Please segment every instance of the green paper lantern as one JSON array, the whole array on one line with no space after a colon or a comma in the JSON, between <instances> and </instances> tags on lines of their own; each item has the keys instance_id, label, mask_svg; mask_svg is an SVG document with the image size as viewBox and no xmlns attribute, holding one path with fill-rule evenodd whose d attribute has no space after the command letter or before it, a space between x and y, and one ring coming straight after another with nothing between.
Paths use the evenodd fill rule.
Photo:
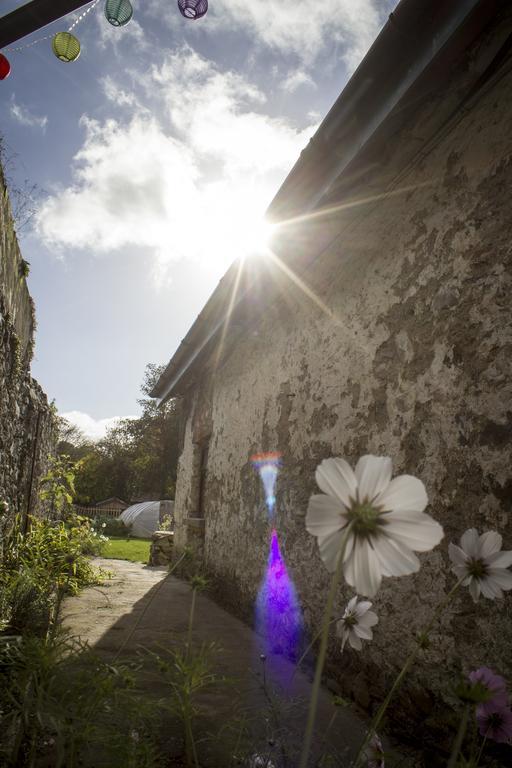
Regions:
<instances>
[{"instance_id":1,"label":"green paper lantern","mask_svg":"<svg viewBox=\"0 0 512 768\"><path fill-rule=\"evenodd\" d=\"M133 9L129 0L106 0L105 9L105 15L109 23L115 26L122 26L126 24L131 20L133 13Z\"/></svg>"},{"instance_id":2,"label":"green paper lantern","mask_svg":"<svg viewBox=\"0 0 512 768\"><path fill-rule=\"evenodd\" d=\"M67 62L75 61L80 56L80 42L75 36L68 32L59 32L52 38L52 48L55 55L60 61Z\"/></svg>"}]
</instances>

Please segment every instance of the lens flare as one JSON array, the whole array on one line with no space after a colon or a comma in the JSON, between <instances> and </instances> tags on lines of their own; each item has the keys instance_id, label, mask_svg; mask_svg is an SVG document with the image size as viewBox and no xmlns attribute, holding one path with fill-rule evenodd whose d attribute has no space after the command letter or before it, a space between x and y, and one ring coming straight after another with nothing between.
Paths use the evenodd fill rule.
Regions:
<instances>
[{"instance_id":1,"label":"lens flare","mask_svg":"<svg viewBox=\"0 0 512 768\"><path fill-rule=\"evenodd\" d=\"M266 505L270 515L273 515L276 500L275 497L275 486L281 462L281 452L268 452L256 454L251 457L251 462L259 474L264 488Z\"/></svg>"},{"instance_id":2,"label":"lens flare","mask_svg":"<svg viewBox=\"0 0 512 768\"><path fill-rule=\"evenodd\" d=\"M286 566L280 550L277 532L273 529L271 535L270 548L266 572L259 591L256 603L256 626L258 633L262 636L265 646L265 652L271 654L280 654L293 661L297 659L301 643L303 627L302 616L295 588L288 574Z\"/></svg>"}]
</instances>

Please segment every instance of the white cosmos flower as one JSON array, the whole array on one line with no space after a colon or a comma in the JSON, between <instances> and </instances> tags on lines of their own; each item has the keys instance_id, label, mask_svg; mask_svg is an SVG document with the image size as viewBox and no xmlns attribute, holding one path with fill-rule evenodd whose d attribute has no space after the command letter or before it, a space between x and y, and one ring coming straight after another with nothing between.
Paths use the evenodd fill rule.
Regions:
<instances>
[{"instance_id":1,"label":"white cosmos flower","mask_svg":"<svg viewBox=\"0 0 512 768\"><path fill-rule=\"evenodd\" d=\"M452 543L449 544L449 556L454 565L453 570L459 579L464 578L463 585L469 587L469 591L475 603L479 599L480 592L489 599L501 598L504 591L512 589L512 572L506 569L512 564L512 551L501 551L502 543L502 536L494 531L488 531L479 536L477 530L473 528L467 530L460 539L460 547Z\"/></svg>"},{"instance_id":2,"label":"white cosmos flower","mask_svg":"<svg viewBox=\"0 0 512 768\"><path fill-rule=\"evenodd\" d=\"M358 598L356 594L349 602L346 608L343 617L336 623L337 633L342 639L342 651L347 641L353 649L362 650L362 640L369 640L373 639L373 633L371 627L375 626L378 622L378 617L374 612L370 610L372 603L368 601L364 601L358 602Z\"/></svg>"},{"instance_id":3,"label":"white cosmos flower","mask_svg":"<svg viewBox=\"0 0 512 768\"><path fill-rule=\"evenodd\" d=\"M391 480L392 463L390 458L368 455L360 458L354 470L341 457L323 460L316 470L316 482L323 493L310 498L306 519L306 529L318 538L320 554L328 569L334 572L339 558L341 542L347 525L351 524L344 556L343 571L345 580L361 594L368 596L376 595L383 576L400 576L419 571L420 563L414 552L428 551L437 545L443 536L443 528L424 512L428 499L423 483L411 475L402 475Z\"/></svg>"}]
</instances>

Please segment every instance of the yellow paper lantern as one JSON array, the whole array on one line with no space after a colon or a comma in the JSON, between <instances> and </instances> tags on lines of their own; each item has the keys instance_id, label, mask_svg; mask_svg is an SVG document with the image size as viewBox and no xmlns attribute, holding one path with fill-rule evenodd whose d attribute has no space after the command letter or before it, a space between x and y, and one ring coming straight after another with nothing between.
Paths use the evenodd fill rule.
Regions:
<instances>
[{"instance_id":1,"label":"yellow paper lantern","mask_svg":"<svg viewBox=\"0 0 512 768\"><path fill-rule=\"evenodd\" d=\"M57 32L52 40L52 48L55 55L60 61L69 62L75 61L80 56L80 42L75 36L68 32Z\"/></svg>"}]
</instances>

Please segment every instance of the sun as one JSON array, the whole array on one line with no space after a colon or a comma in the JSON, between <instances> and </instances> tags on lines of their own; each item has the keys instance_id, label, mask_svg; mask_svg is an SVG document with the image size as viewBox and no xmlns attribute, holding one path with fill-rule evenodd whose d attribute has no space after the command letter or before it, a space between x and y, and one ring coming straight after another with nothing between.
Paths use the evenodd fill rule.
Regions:
<instances>
[{"instance_id":1,"label":"sun","mask_svg":"<svg viewBox=\"0 0 512 768\"><path fill-rule=\"evenodd\" d=\"M256 219L250 224L249 229L245 232L246 238L244 244L244 253L241 253L242 258L247 257L260 257L266 255L270 249L275 227L264 218L260 219Z\"/></svg>"}]
</instances>

